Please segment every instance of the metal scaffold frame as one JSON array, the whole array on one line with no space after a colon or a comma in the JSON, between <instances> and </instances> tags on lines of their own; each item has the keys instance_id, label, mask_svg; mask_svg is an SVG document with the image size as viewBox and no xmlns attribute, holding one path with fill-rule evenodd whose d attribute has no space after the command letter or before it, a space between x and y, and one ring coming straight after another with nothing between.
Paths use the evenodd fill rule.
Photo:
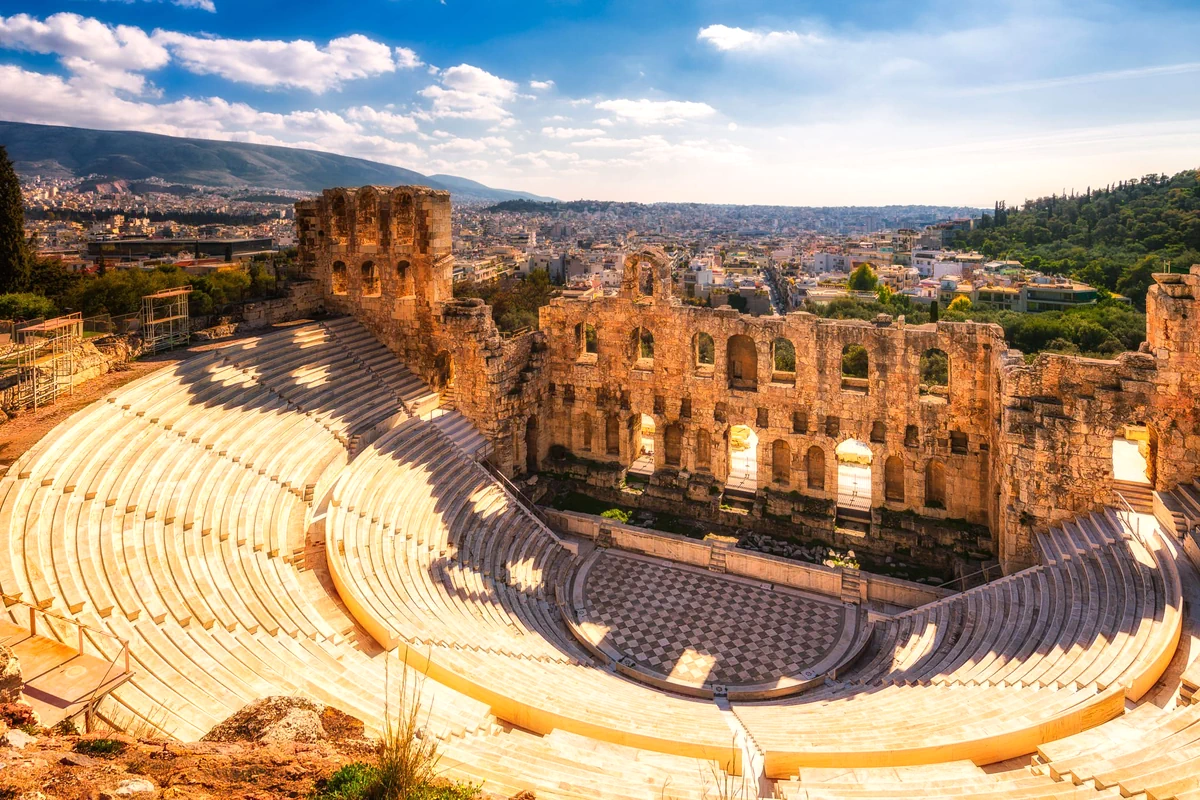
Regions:
<instances>
[{"instance_id":1,"label":"metal scaffold frame","mask_svg":"<svg viewBox=\"0 0 1200 800\"><path fill-rule=\"evenodd\" d=\"M83 338L82 314L77 312L18 329L16 333L17 338L16 359L20 377L17 386L17 406L35 408L52 401L63 393L73 393L73 379L76 351Z\"/></svg>"},{"instance_id":2,"label":"metal scaffold frame","mask_svg":"<svg viewBox=\"0 0 1200 800\"><path fill-rule=\"evenodd\" d=\"M190 337L189 316L189 296L193 288L189 286L163 290L143 297L141 317L143 337L146 349L153 353L171 349L188 343Z\"/></svg>"}]
</instances>

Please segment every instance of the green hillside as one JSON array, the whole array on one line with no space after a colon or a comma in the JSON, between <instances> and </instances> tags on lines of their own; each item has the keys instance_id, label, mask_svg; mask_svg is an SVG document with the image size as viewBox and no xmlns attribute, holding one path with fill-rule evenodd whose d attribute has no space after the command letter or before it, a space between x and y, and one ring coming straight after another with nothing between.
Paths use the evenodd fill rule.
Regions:
<instances>
[{"instance_id":1,"label":"green hillside","mask_svg":"<svg viewBox=\"0 0 1200 800\"><path fill-rule=\"evenodd\" d=\"M136 181L154 177L173 183L225 187L254 187L315 192L335 186L420 184L450 190L456 198L492 202L516 199L545 199L529 193L492 188L467 179L450 176L431 177L404 168L328 153L287 147L175 137L128 131L106 131L0 121L0 145L5 145L19 173L61 177L103 176L107 178Z\"/></svg>"},{"instance_id":2,"label":"green hillside","mask_svg":"<svg viewBox=\"0 0 1200 800\"><path fill-rule=\"evenodd\" d=\"M1076 279L1132 298L1141 309L1153 273L1187 269L1192 263L1200 263L1200 172L1188 169L1171 177L1151 175L1070 196L1052 196L1026 202L1019 211L997 204L994 214L985 214L978 229L961 235L954 246L975 249L992 258L1015 258L1031 268Z\"/></svg>"}]
</instances>

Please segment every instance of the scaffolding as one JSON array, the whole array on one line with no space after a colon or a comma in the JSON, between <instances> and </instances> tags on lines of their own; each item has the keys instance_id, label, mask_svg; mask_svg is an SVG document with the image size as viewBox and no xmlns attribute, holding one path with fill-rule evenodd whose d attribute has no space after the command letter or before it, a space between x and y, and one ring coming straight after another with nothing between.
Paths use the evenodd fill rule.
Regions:
<instances>
[{"instance_id":1,"label":"scaffolding","mask_svg":"<svg viewBox=\"0 0 1200 800\"><path fill-rule=\"evenodd\" d=\"M82 313L74 313L17 329L16 366L19 375L12 403L16 407L36 409L65 393L73 393L75 364L75 355L83 337Z\"/></svg>"},{"instance_id":2,"label":"scaffolding","mask_svg":"<svg viewBox=\"0 0 1200 800\"><path fill-rule=\"evenodd\" d=\"M187 344L190 338L189 319L189 298L192 288L189 286L163 290L143 297L142 301L141 324L145 348L151 352L156 353Z\"/></svg>"}]
</instances>

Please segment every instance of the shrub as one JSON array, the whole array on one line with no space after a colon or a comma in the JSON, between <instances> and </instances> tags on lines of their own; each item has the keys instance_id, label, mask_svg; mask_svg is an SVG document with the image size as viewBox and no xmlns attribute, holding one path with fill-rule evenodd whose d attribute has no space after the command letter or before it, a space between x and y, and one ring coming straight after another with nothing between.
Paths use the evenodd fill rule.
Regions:
<instances>
[{"instance_id":1,"label":"shrub","mask_svg":"<svg viewBox=\"0 0 1200 800\"><path fill-rule=\"evenodd\" d=\"M118 740L100 738L102 739L84 739L76 742L73 749L77 753L98 757L115 757L126 750L127 744Z\"/></svg>"},{"instance_id":2,"label":"shrub","mask_svg":"<svg viewBox=\"0 0 1200 800\"><path fill-rule=\"evenodd\" d=\"M630 513L619 508L611 508L604 511L599 515L603 518L614 520L627 525L632 517Z\"/></svg>"},{"instance_id":3,"label":"shrub","mask_svg":"<svg viewBox=\"0 0 1200 800\"><path fill-rule=\"evenodd\" d=\"M43 317L47 318L55 316L57 310L54 303L47 298L37 294L24 292L0 294L0 319L15 320L25 320Z\"/></svg>"},{"instance_id":4,"label":"shrub","mask_svg":"<svg viewBox=\"0 0 1200 800\"><path fill-rule=\"evenodd\" d=\"M324 787L313 795L316 800L357 800L368 797L368 793L378 780L378 772L376 768L361 762L353 762L344 765L334 772L325 783Z\"/></svg>"}]
</instances>

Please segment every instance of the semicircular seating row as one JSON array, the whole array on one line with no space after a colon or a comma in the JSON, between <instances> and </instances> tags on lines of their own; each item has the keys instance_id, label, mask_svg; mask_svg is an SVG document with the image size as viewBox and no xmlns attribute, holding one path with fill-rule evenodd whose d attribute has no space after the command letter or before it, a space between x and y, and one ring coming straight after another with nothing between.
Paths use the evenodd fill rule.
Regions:
<instances>
[{"instance_id":1,"label":"semicircular seating row","mask_svg":"<svg viewBox=\"0 0 1200 800\"><path fill-rule=\"evenodd\" d=\"M193 741L249 702L267 695L300 693L354 714L378 730L389 702L397 702L402 667L353 622L328 580L298 557L314 515L313 502L345 467L351 448L410 416L404 409L427 410L436 397L354 322L334 319L245 340L191 358L131 383L68 418L15 462L0 481L0 594L63 614L129 641L134 678L106 699L101 714L122 725L135 722ZM554 733L543 738L505 729L482 703L434 681L423 681L420 694L431 729L441 740L453 773L509 796L527 788L545 797L597 796L646 800L662 797L663 779L672 787L665 797L701 798L707 764ZM443 440L474 448L480 438L454 413L427 422ZM120 648L111 638L88 633L87 650L116 659ZM75 632L48 619L39 630L73 644ZM13 622L24 619L20 607L11 607Z\"/></svg>"},{"instance_id":2,"label":"semicircular seating row","mask_svg":"<svg viewBox=\"0 0 1200 800\"><path fill-rule=\"evenodd\" d=\"M870 652L846 681L788 699L733 705L739 718L764 754L768 777L785 777L802 765L910 764L951 759L999 760L1029 752L1048 737L1068 735L1121 713L1127 696L1135 700L1159 677L1174 651L1181 626L1181 591L1173 563L1153 542L1143 545L1122 528L1086 528L1098 538L1065 543L1061 559L879 624ZM563 586L571 566L557 538L507 495L486 473L416 420L393 430L366 449L335 485L329 512L327 554L334 580L349 609L383 646L400 648L438 680L490 705L500 717L535 731L561 729L644 748L708 758L728 738L712 707L623 680L595 667L568 634L546 595Z\"/></svg>"}]
</instances>

